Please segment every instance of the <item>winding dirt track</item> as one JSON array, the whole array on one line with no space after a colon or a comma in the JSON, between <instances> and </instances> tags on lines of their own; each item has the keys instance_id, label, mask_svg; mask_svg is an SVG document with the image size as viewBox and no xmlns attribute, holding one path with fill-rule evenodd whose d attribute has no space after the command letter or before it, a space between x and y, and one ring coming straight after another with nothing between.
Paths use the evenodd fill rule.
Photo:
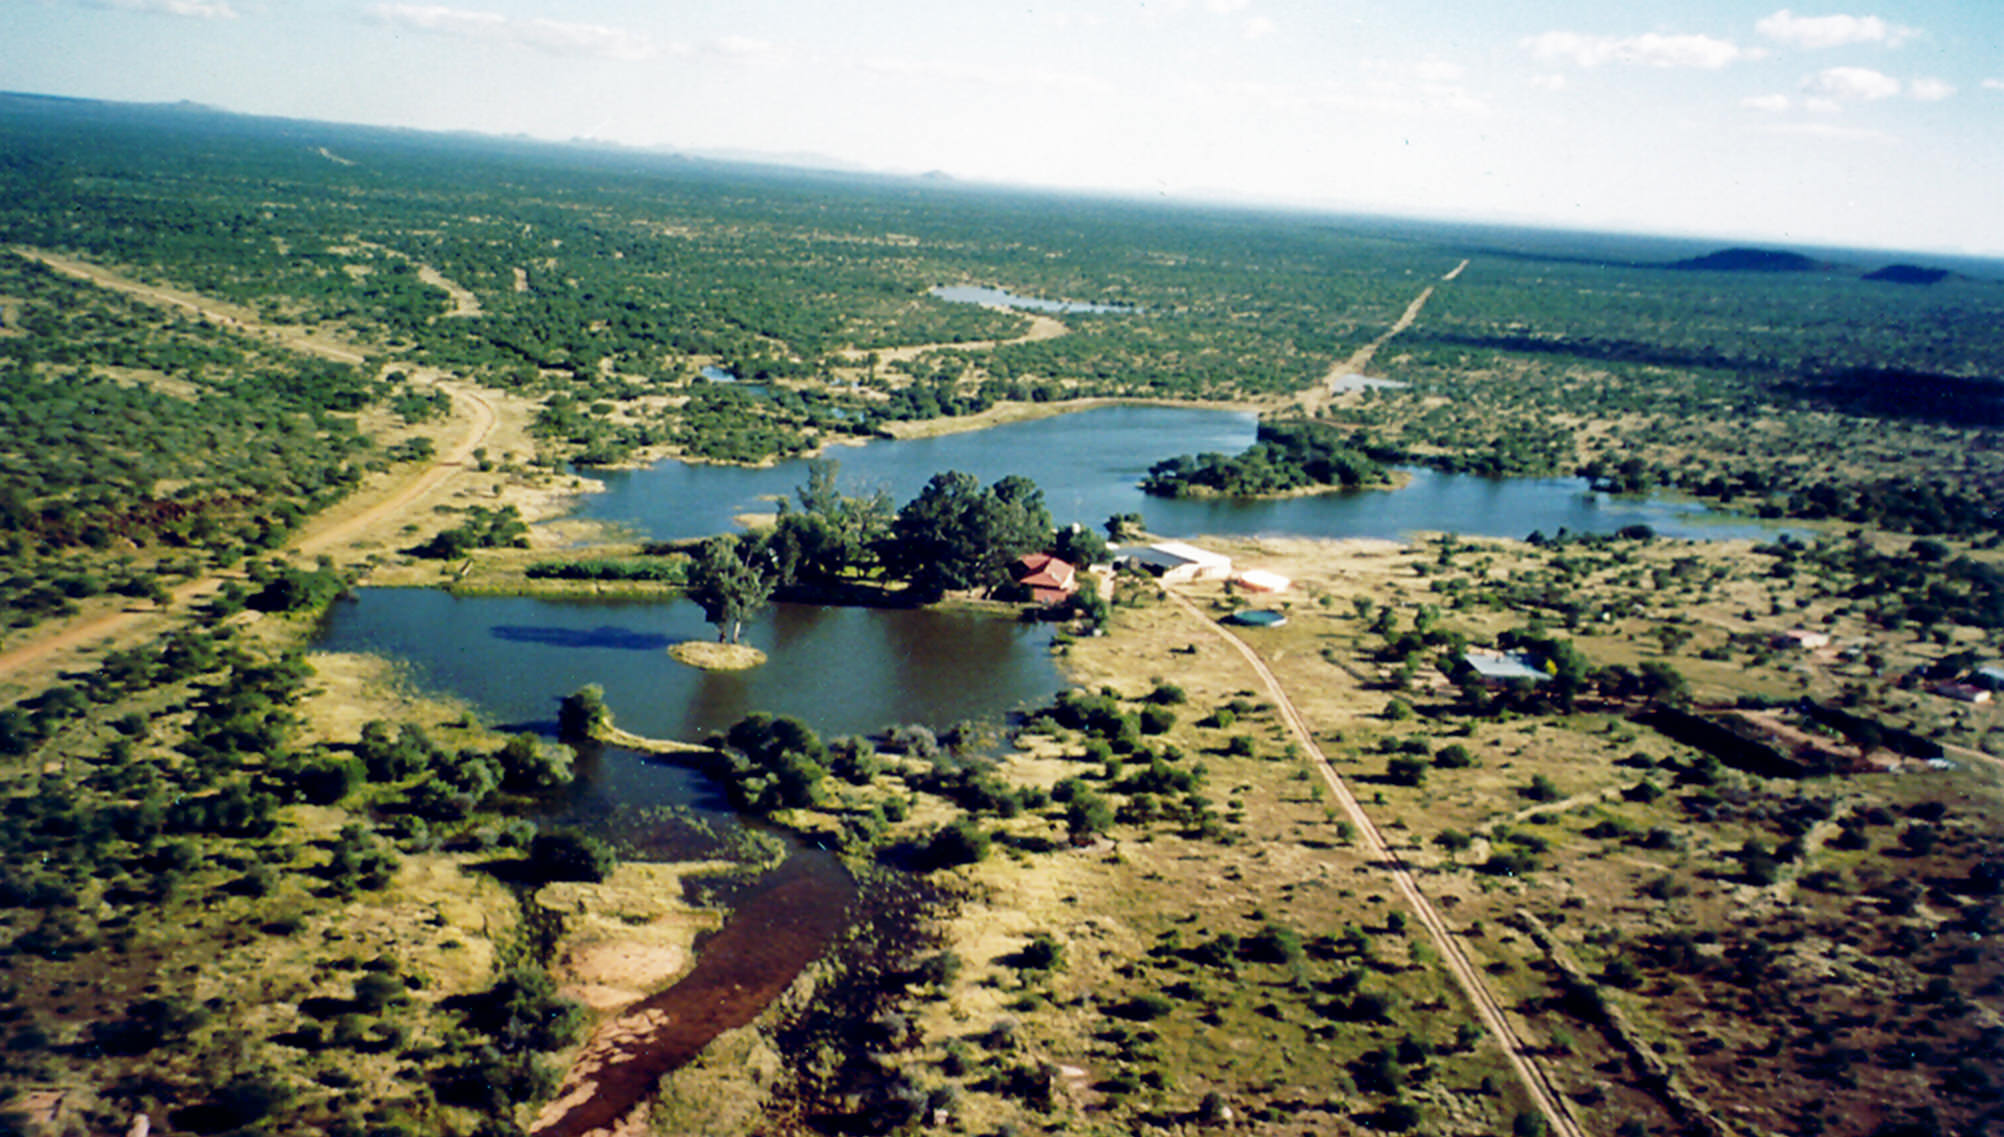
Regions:
<instances>
[{"instance_id":1,"label":"winding dirt track","mask_svg":"<svg viewBox=\"0 0 2004 1137\"><path fill-rule=\"evenodd\" d=\"M463 384L441 381L436 385L453 399L455 419L464 425L459 440L428 464L402 473L395 481L374 491L382 496L354 513L323 514L309 521L284 548L295 556L310 557L332 550L405 511L466 465L474 450L484 445L499 420L495 406L475 389ZM102 267L39 250L18 248L12 251L56 271L158 306L184 309L214 323L270 341L289 350L347 364L364 364L366 357L346 345L299 330L268 328L246 311L192 293L137 282ZM86 648L112 638L145 621L217 591L226 577L211 575L181 584L171 592L172 604L161 608L128 608L66 624L44 635L0 653L0 681L62 652Z\"/></svg>"},{"instance_id":2,"label":"winding dirt track","mask_svg":"<svg viewBox=\"0 0 2004 1137\"><path fill-rule=\"evenodd\" d=\"M1494 1036L1555 1137L1586 1137L1559 1091L1536 1061L1438 911L1420 890L1412 872L1385 839L1315 741L1312 733L1277 677L1256 652L1239 637L1204 614L1193 602L1169 589L1164 592L1189 617L1232 646L1260 676L1287 727L1314 762L1320 774L1360 834L1368 853L1386 870L1427 931L1448 968L1486 1028Z\"/></svg>"}]
</instances>

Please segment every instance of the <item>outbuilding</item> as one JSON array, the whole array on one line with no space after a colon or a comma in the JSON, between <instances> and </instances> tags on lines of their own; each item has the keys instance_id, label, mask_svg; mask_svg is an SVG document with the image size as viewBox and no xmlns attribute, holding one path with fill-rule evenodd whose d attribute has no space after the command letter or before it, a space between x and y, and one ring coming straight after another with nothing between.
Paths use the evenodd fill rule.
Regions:
<instances>
[{"instance_id":1,"label":"outbuilding","mask_svg":"<svg viewBox=\"0 0 2004 1137\"><path fill-rule=\"evenodd\" d=\"M1489 687L1505 687L1517 682L1539 684L1548 681L1551 676L1526 657L1519 654L1471 649L1464 653L1461 663L1464 673L1471 674L1483 685Z\"/></svg>"},{"instance_id":2,"label":"outbuilding","mask_svg":"<svg viewBox=\"0 0 2004 1137\"><path fill-rule=\"evenodd\" d=\"M1230 557L1177 541L1166 541L1146 546L1130 547L1122 550L1122 555L1168 584L1205 580L1223 580L1231 577L1233 565Z\"/></svg>"},{"instance_id":3,"label":"outbuilding","mask_svg":"<svg viewBox=\"0 0 2004 1137\"><path fill-rule=\"evenodd\" d=\"M1277 593L1286 591L1292 583L1288 578L1266 570L1256 569L1248 569L1241 572L1233 579L1235 584L1251 592L1266 593Z\"/></svg>"}]
</instances>

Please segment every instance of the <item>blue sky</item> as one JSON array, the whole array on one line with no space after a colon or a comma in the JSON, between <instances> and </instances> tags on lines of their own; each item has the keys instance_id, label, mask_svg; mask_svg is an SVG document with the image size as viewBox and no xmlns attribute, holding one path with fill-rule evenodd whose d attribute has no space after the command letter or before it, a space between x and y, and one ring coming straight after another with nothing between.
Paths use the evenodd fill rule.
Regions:
<instances>
[{"instance_id":1,"label":"blue sky","mask_svg":"<svg viewBox=\"0 0 2004 1137\"><path fill-rule=\"evenodd\" d=\"M472 0L440 4L341 0L0 0L0 89L135 101L192 100L238 111L364 123L825 158L888 172L942 171L967 179L1442 217L1824 244L2004 255L2004 4L1989 0L1915 0L1801 9L1725 0L1399 0L1013 0L737 0L729 5L625 0Z\"/></svg>"}]
</instances>

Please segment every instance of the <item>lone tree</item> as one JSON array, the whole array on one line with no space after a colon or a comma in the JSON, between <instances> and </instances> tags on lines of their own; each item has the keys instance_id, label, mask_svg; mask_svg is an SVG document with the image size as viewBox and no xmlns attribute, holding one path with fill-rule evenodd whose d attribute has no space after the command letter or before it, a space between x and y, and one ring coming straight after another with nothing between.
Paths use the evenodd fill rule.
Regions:
<instances>
[{"instance_id":1,"label":"lone tree","mask_svg":"<svg viewBox=\"0 0 2004 1137\"><path fill-rule=\"evenodd\" d=\"M743 622L765 606L782 580L776 559L763 542L746 536L715 536L701 543L688 576L688 596L703 608L706 620L718 629L718 642L739 643Z\"/></svg>"}]
</instances>

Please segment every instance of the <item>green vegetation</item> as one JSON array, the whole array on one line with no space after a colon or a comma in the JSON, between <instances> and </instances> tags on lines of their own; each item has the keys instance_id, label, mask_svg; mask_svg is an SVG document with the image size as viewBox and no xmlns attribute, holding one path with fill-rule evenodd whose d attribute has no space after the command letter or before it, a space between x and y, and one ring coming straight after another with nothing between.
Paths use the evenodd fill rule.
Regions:
<instances>
[{"instance_id":1,"label":"green vegetation","mask_svg":"<svg viewBox=\"0 0 2004 1137\"><path fill-rule=\"evenodd\" d=\"M542 148L0 96L0 245L49 250L241 306L244 322L201 322L0 255L0 599L8 629L134 605L165 629L39 676L0 716L4 1043L8 1092L59 1087L81 1099L66 1128L112 1132L138 1110L185 1131L502 1134L530 1119L588 1020L546 968L565 917L534 898L573 887L579 917L644 924L652 910L602 900L626 866L602 837L527 820L575 775L568 750L437 716L306 714L323 682L301 651L313 619L368 569L506 562L529 579L684 586L726 637L770 599L991 591L1023 552L1100 560L1098 533L1054 526L1033 481L943 472L909 503L841 494L822 463L765 529L674 552L531 554L518 507L467 492L355 564L277 557L308 517L436 445L406 428L454 413L433 375L487 390L537 442L484 482L658 452L755 463L916 420L1097 396L1289 400L1387 329L1423 280L1471 259L1373 364L1405 385L1338 394L1313 418L1273 418L1246 454L1179 457L1149 472L1151 493L1245 496L1380 483L1393 462L1493 474L1582 475L1605 493L1680 490L1760 516L1850 523L1751 547L1556 533L1516 545L1442 538L1396 552L1314 553L1258 643L1312 732L1299 738L1227 648L1138 583L1080 602L1096 634L1058 641L1088 683L1012 720L824 741L801 721L753 712L716 739L709 765L736 805L842 848L899 914L844 941L865 962L741 1039L779 1116L834 1129L1125 1132L1227 1124L1253 1131L1543 1132L1442 965L1307 752L1323 749L1593 1131L1668 1132L1686 1122L1632 1062L1644 1046L1703 1100L1772 1132L1974 1132L1995 1124L1999 893L1994 716L1931 691L2003 652L1998 288L1963 276L1899 290L1821 272L1722 274L1494 247L1452 228L1376 233L1333 219L1225 214L666 163L651 156ZM931 285L970 279L1126 308L1049 324L929 297ZM1456 666L1471 645L1514 651L1545 677L1490 686ZM602 691L588 686L561 702L559 733L583 745L610 722ZM362 344L362 364L311 361L284 345L308 329ZM232 573L191 621L165 615L173 585ZM472 292L481 314L455 316L427 268ZM1791 629L1828 631L1826 649L1785 647ZM1513 924L1520 908L1555 928L1550 943ZM819 1012L876 1033L809 1030Z\"/></svg>"},{"instance_id":2,"label":"green vegetation","mask_svg":"<svg viewBox=\"0 0 2004 1137\"><path fill-rule=\"evenodd\" d=\"M1385 469L1362 452L1347 445L1342 433L1329 426L1303 421L1271 421L1260 423L1256 442L1242 454L1230 457L1213 453L1167 459L1152 466L1141 486L1151 495L1177 497L1211 494L1233 497L1255 497L1311 488L1350 488L1384 481Z\"/></svg>"}]
</instances>

